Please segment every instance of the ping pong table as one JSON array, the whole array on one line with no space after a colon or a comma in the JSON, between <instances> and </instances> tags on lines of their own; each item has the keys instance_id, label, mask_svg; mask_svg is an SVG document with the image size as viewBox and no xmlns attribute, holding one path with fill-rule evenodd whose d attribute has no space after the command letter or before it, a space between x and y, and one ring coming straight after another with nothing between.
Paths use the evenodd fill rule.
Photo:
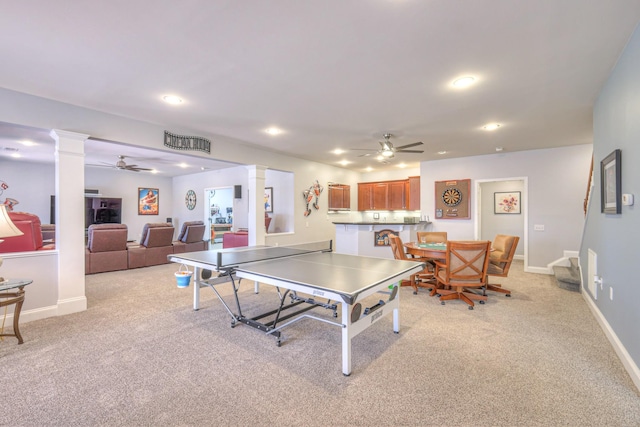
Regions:
<instances>
[{"instance_id":1,"label":"ping pong table","mask_svg":"<svg viewBox=\"0 0 640 427\"><path fill-rule=\"evenodd\" d=\"M393 331L399 334L399 286L402 279L425 268L425 263L419 262L378 258L332 253L332 243L328 241L293 246L267 247L249 247L173 254L168 256L169 261L194 267L193 308L198 311L200 303L200 288L207 287L212 289L231 317L231 325L244 324L275 337L277 346L281 345L281 329L302 319L314 319L340 327L342 331L342 371L345 376L351 375L351 339L389 314L393 313ZM256 316L247 316L243 313L238 290L240 279L254 280L258 291L258 283L276 286L279 301L274 309ZM226 302L215 286L231 283L235 305L235 310ZM314 316L305 312L315 308L322 308L333 311L333 317L337 318L340 307L341 320L332 322L331 318ZM385 295L375 303L375 294Z\"/></svg>"}]
</instances>

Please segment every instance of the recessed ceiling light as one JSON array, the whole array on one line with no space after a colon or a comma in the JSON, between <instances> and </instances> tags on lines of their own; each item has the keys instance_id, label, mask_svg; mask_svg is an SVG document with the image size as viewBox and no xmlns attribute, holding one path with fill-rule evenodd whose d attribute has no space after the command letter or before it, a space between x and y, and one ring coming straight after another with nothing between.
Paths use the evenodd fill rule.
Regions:
<instances>
[{"instance_id":1,"label":"recessed ceiling light","mask_svg":"<svg viewBox=\"0 0 640 427\"><path fill-rule=\"evenodd\" d=\"M160 172L159 171L155 169L153 169L149 172L152 174L156 174Z\"/></svg>"},{"instance_id":2,"label":"recessed ceiling light","mask_svg":"<svg viewBox=\"0 0 640 427\"><path fill-rule=\"evenodd\" d=\"M366 170L365 171L369 172L373 171L373 168L372 167L368 167L364 169Z\"/></svg>"},{"instance_id":3,"label":"recessed ceiling light","mask_svg":"<svg viewBox=\"0 0 640 427\"><path fill-rule=\"evenodd\" d=\"M338 163L341 164L343 166L348 166L346 165L353 163L347 160L343 160Z\"/></svg>"},{"instance_id":4,"label":"recessed ceiling light","mask_svg":"<svg viewBox=\"0 0 640 427\"><path fill-rule=\"evenodd\" d=\"M269 128L268 128L264 131L267 133L274 136L279 134L283 131L275 127L271 127Z\"/></svg>"},{"instance_id":5,"label":"recessed ceiling light","mask_svg":"<svg viewBox=\"0 0 640 427\"><path fill-rule=\"evenodd\" d=\"M182 168L187 168L188 166L189 165L185 163L181 163L177 165Z\"/></svg>"},{"instance_id":6,"label":"recessed ceiling light","mask_svg":"<svg viewBox=\"0 0 640 427\"><path fill-rule=\"evenodd\" d=\"M503 151L503 147L496 147L495 150L496 152L500 152Z\"/></svg>"},{"instance_id":7,"label":"recessed ceiling light","mask_svg":"<svg viewBox=\"0 0 640 427\"><path fill-rule=\"evenodd\" d=\"M438 153L439 155L443 155L447 153L447 151L446 151L442 150L444 151L439 151Z\"/></svg>"},{"instance_id":8,"label":"recessed ceiling light","mask_svg":"<svg viewBox=\"0 0 640 427\"><path fill-rule=\"evenodd\" d=\"M334 152L333 153L337 155L343 154L345 151L341 149L336 149L332 151Z\"/></svg>"},{"instance_id":9,"label":"recessed ceiling light","mask_svg":"<svg viewBox=\"0 0 640 427\"><path fill-rule=\"evenodd\" d=\"M177 104L181 104L183 101L180 97L173 95L166 95L161 98L164 100L164 101L170 104L177 105Z\"/></svg>"},{"instance_id":10,"label":"recessed ceiling light","mask_svg":"<svg viewBox=\"0 0 640 427\"><path fill-rule=\"evenodd\" d=\"M484 125L483 128L484 129L488 131L492 131L498 129L501 125L497 123L489 123L491 124Z\"/></svg>"},{"instance_id":11,"label":"recessed ceiling light","mask_svg":"<svg viewBox=\"0 0 640 427\"><path fill-rule=\"evenodd\" d=\"M22 157L20 153L16 152L15 152L11 154L11 157L16 158L20 158Z\"/></svg>"},{"instance_id":12,"label":"recessed ceiling light","mask_svg":"<svg viewBox=\"0 0 640 427\"><path fill-rule=\"evenodd\" d=\"M401 163L396 166L399 168L405 168L408 166L404 163Z\"/></svg>"},{"instance_id":13,"label":"recessed ceiling light","mask_svg":"<svg viewBox=\"0 0 640 427\"><path fill-rule=\"evenodd\" d=\"M463 77L457 78L457 79L453 81L452 85L457 88L465 88L470 86L475 83L475 78L471 76L465 76Z\"/></svg>"},{"instance_id":14,"label":"recessed ceiling light","mask_svg":"<svg viewBox=\"0 0 640 427\"><path fill-rule=\"evenodd\" d=\"M27 146L32 146L37 145L32 141L28 140L25 140L21 141L22 145Z\"/></svg>"}]
</instances>

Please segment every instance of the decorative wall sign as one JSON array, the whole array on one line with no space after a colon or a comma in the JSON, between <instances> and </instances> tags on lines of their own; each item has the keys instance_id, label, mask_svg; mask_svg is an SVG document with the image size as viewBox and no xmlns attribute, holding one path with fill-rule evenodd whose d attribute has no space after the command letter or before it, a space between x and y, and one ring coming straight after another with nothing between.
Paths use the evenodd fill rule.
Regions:
<instances>
[{"instance_id":1,"label":"decorative wall sign","mask_svg":"<svg viewBox=\"0 0 640 427\"><path fill-rule=\"evenodd\" d=\"M517 191L512 192L494 192L494 214L521 214L521 201L520 203L521 192Z\"/></svg>"},{"instance_id":2,"label":"decorative wall sign","mask_svg":"<svg viewBox=\"0 0 640 427\"><path fill-rule=\"evenodd\" d=\"M265 205L265 212L268 213L273 213L273 187L265 187L264 201Z\"/></svg>"},{"instance_id":3,"label":"decorative wall sign","mask_svg":"<svg viewBox=\"0 0 640 427\"><path fill-rule=\"evenodd\" d=\"M398 232L388 229L384 229L386 230L375 231L374 234L374 246L390 246L390 241L389 236L391 235L398 236Z\"/></svg>"},{"instance_id":4,"label":"decorative wall sign","mask_svg":"<svg viewBox=\"0 0 640 427\"><path fill-rule=\"evenodd\" d=\"M186 206L189 210L193 210L196 206L197 199L194 190L188 190L185 197L185 202Z\"/></svg>"},{"instance_id":5,"label":"decorative wall sign","mask_svg":"<svg viewBox=\"0 0 640 427\"><path fill-rule=\"evenodd\" d=\"M621 214L621 150L617 149L601 161L601 212L607 214Z\"/></svg>"},{"instance_id":6,"label":"decorative wall sign","mask_svg":"<svg viewBox=\"0 0 640 427\"><path fill-rule=\"evenodd\" d=\"M152 188L138 188L138 196L139 200L138 205L138 215L158 215L159 211L159 190Z\"/></svg>"},{"instance_id":7,"label":"decorative wall sign","mask_svg":"<svg viewBox=\"0 0 640 427\"><path fill-rule=\"evenodd\" d=\"M459 180L435 181L435 219L470 219L470 179Z\"/></svg>"},{"instance_id":8,"label":"decorative wall sign","mask_svg":"<svg viewBox=\"0 0 640 427\"><path fill-rule=\"evenodd\" d=\"M211 142L207 139L202 137L177 135L171 133L165 130L164 137L164 145L172 149L179 150L187 150L202 151L210 154Z\"/></svg>"},{"instance_id":9,"label":"decorative wall sign","mask_svg":"<svg viewBox=\"0 0 640 427\"><path fill-rule=\"evenodd\" d=\"M303 196L306 202L306 206L304 216L308 216L312 212L309 207L309 205L315 197L315 200L312 205L317 211L319 208L319 197L323 190L324 189L322 185L320 185L317 179L312 186L307 190L303 191Z\"/></svg>"}]
</instances>

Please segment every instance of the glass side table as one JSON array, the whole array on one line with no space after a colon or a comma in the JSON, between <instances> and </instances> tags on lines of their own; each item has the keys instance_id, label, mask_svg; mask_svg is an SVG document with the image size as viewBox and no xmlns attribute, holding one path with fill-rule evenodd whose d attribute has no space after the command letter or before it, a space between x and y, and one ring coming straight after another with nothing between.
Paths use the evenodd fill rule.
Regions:
<instances>
[{"instance_id":1,"label":"glass side table","mask_svg":"<svg viewBox=\"0 0 640 427\"><path fill-rule=\"evenodd\" d=\"M23 339L19 330L19 318L25 295L24 287L32 283L32 280L28 279L10 279L0 283L0 307L8 306L15 304L13 323L13 334L0 333L0 338L5 336L9 337L13 336L18 339L18 344L23 344ZM13 292L4 292L16 288L18 289Z\"/></svg>"}]
</instances>

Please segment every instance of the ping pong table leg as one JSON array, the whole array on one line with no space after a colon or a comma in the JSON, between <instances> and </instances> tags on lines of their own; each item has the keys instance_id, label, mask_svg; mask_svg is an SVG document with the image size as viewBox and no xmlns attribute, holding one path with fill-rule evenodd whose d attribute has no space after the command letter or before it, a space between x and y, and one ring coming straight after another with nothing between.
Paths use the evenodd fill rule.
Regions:
<instances>
[{"instance_id":1,"label":"ping pong table leg","mask_svg":"<svg viewBox=\"0 0 640 427\"><path fill-rule=\"evenodd\" d=\"M350 315L352 307L348 304L343 302L341 307L342 317L342 324L345 325L342 329L342 369L343 375L348 376L351 374L352 367L351 362L351 335L350 331L351 319Z\"/></svg>"},{"instance_id":2,"label":"ping pong table leg","mask_svg":"<svg viewBox=\"0 0 640 427\"><path fill-rule=\"evenodd\" d=\"M200 295L200 268L195 266L194 271L194 281L193 285L194 289L194 294L193 307L194 311L198 311L199 309Z\"/></svg>"}]
</instances>

